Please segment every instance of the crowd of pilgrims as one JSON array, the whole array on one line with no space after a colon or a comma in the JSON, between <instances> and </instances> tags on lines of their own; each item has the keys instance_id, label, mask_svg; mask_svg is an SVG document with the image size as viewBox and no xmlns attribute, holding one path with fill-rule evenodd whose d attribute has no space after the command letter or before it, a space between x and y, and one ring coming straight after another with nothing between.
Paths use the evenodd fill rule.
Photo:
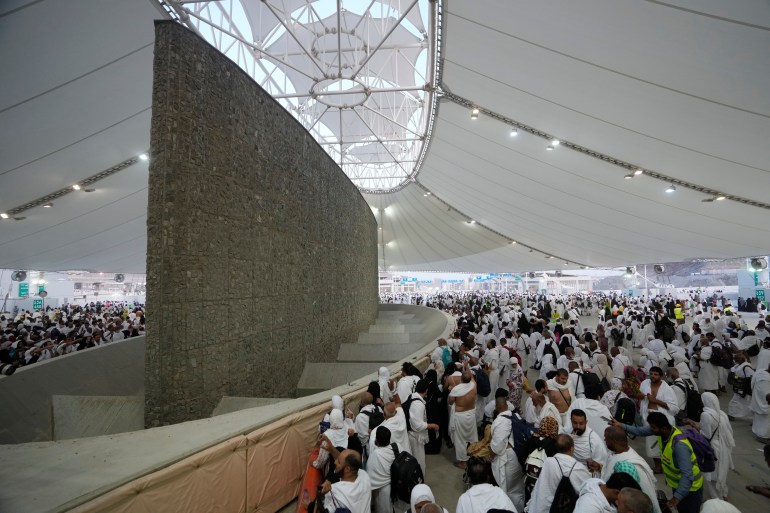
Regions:
<instances>
[{"instance_id":1,"label":"crowd of pilgrims","mask_svg":"<svg viewBox=\"0 0 770 513\"><path fill-rule=\"evenodd\" d=\"M553 511L644 513L673 511L735 512L726 482L735 443L731 421L741 418L752 422L754 435L765 444L770 440L770 336L762 317L752 330L728 301L694 296L642 298L590 295L554 296L481 293L444 293L426 298L426 304L453 314L457 329L448 340L439 339L424 375L411 363L404 364L397 382L383 366L354 413L335 395L319 441L325 480L316 498L304 497L303 505L312 513L343 511L354 513L447 513L421 478L429 473L424 454L438 454L444 445L454 452L455 465L461 469L467 489L454 507L456 513L503 511L542 513ZM582 326L581 315L589 313L600 320L595 326ZM644 454L637 453L628 441L643 436ZM770 487L751 485L748 490L770 498ZM721 410L718 395L732 394L727 413ZM663 475L668 493L657 490L657 475ZM770 445L764 445L765 462L770 466ZM408 464L419 467L419 476Z\"/></svg>"},{"instance_id":2,"label":"crowd of pilgrims","mask_svg":"<svg viewBox=\"0 0 770 513\"><path fill-rule=\"evenodd\" d=\"M122 303L92 303L83 306L73 305L66 305L60 308L48 308L34 312L20 311L14 315L9 313L0 315L0 374L11 375L18 368L92 347L96 347L134 337L144 335L145 323L143 305Z\"/></svg>"}]
</instances>

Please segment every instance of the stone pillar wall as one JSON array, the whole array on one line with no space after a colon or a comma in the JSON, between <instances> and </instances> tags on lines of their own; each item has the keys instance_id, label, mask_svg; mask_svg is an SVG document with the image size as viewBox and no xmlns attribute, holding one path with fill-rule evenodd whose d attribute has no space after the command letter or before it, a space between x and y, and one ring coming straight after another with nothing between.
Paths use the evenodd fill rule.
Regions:
<instances>
[{"instance_id":1,"label":"stone pillar wall","mask_svg":"<svg viewBox=\"0 0 770 513\"><path fill-rule=\"evenodd\" d=\"M306 361L334 361L340 344L356 341L358 333L367 329L377 316L377 223L366 201L344 173L294 118L231 61L203 40L175 22L156 22L148 213L146 391L146 423L148 427L208 417L222 396L291 397Z\"/></svg>"}]
</instances>

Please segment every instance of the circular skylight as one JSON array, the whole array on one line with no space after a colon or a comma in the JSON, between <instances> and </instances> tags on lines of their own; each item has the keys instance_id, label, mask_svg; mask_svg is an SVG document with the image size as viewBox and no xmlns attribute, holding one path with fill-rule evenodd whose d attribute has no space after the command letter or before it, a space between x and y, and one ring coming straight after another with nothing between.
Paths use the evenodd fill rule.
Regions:
<instances>
[{"instance_id":1,"label":"circular skylight","mask_svg":"<svg viewBox=\"0 0 770 513\"><path fill-rule=\"evenodd\" d=\"M240 66L299 120L359 188L372 193L399 189L414 176L428 130L434 102L437 32L434 27L439 3L426 0L397 1L327 0L281 0L259 1L225 0L179 4L168 2L187 26L195 30Z\"/></svg>"}]
</instances>

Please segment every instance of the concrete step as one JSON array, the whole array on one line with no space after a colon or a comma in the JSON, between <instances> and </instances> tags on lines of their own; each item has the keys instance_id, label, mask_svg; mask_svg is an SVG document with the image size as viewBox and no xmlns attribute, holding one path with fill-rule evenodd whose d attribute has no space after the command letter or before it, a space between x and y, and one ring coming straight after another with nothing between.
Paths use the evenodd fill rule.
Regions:
<instances>
[{"instance_id":1,"label":"concrete step","mask_svg":"<svg viewBox=\"0 0 770 513\"><path fill-rule=\"evenodd\" d=\"M144 398L140 396L88 396L52 395L53 440L64 440L136 431L144 429Z\"/></svg>"},{"instance_id":2,"label":"concrete step","mask_svg":"<svg viewBox=\"0 0 770 513\"><path fill-rule=\"evenodd\" d=\"M359 379L363 376L377 371L383 363L377 362L307 362L304 368L297 387L297 396L301 397L324 391Z\"/></svg>"},{"instance_id":3,"label":"concrete step","mask_svg":"<svg viewBox=\"0 0 770 513\"><path fill-rule=\"evenodd\" d=\"M244 397L224 396L220 401L211 414L212 417L245 409L275 404L291 398L264 398Z\"/></svg>"},{"instance_id":4,"label":"concrete step","mask_svg":"<svg viewBox=\"0 0 770 513\"><path fill-rule=\"evenodd\" d=\"M374 362L391 363L407 356L418 350L426 344L420 343L409 343L407 344L342 344L338 352L337 361L342 362Z\"/></svg>"},{"instance_id":5,"label":"concrete step","mask_svg":"<svg viewBox=\"0 0 770 513\"><path fill-rule=\"evenodd\" d=\"M406 344L414 342L413 338L413 334L407 333L360 333L358 339L358 344Z\"/></svg>"},{"instance_id":6,"label":"concrete step","mask_svg":"<svg viewBox=\"0 0 770 513\"><path fill-rule=\"evenodd\" d=\"M390 334L405 333L405 326L401 324L390 326L392 325L371 325L369 328L368 333L374 334L375 333L386 333Z\"/></svg>"}]
</instances>

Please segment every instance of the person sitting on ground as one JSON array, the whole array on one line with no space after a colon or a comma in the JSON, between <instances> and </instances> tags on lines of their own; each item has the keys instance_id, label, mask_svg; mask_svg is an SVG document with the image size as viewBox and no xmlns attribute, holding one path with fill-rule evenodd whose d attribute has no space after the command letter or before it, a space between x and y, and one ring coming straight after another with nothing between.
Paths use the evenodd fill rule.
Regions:
<instances>
[{"instance_id":1,"label":"person sitting on ground","mask_svg":"<svg viewBox=\"0 0 770 513\"><path fill-rule=\"evenodd\" d=\"M467 474L471 487L464 493L460 496L454 513L486 513L492 509L500 509L516 513L517 511L513 504L505 492L498 487L490 484L489 468L486 462L480 459L472 458L468 463Z\"/></svg>"}]
</instances>

